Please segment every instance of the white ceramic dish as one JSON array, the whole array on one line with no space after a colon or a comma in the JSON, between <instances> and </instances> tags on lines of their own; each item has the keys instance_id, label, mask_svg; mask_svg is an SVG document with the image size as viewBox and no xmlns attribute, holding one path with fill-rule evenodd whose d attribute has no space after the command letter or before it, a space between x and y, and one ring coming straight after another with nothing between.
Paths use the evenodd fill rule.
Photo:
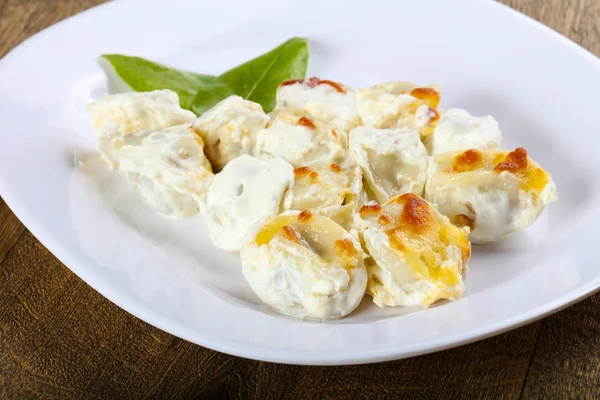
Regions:
<instances>
[{"instance_id":1,"label":"white ceramic dish","mask_svg":"<svg viewBox=\"0 0 600 400\"><path fill-rule=\"evenodd\" d=\"M596 291L600 284L598 239L600 235L599 166L596 114L600 103L600 62L594 56L547 28L497 3L480 1L392 1L376 3L306 0L300 6L294 1L215 1L113 1L55 25L25 42L0 61L0 194L23 222L64 264L106 297L134 315L166 331L209 348L249 358L300 364L343 364L373 362L412 356L463 344L511 329L564 307ZM74 169L73 154L94 155L94 141L83 107L106 92L105 78L95 59L106 52L141 56L204 73L217 73L267 50L292 36L308 36L311 48L309 74L335 79L356 87L397 79L443 84L443 107L464 107L475 115L492 114L499 120L505 136L504 147L526 146L532 157L553 174L559 190L559 202L550 206L532 228L500 244L475 248L464 298L429 309L377 308L368 297L351 317L327 323L304 322L281 316L262 306L243 280L236 255L226 254L212 247L200 218L173 221L159 217L133 198L126 185L92 158L81 170Z\"/></svg>"}]
</instances>

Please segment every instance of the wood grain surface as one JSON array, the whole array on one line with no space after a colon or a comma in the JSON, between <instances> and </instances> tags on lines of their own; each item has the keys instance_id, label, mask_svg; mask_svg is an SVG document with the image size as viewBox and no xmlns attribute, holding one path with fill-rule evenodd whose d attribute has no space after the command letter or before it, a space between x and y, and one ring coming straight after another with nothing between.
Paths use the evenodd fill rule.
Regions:
<instances>
[{"instance_id":1,"label":"wood grain surface","mask_svg":"<svg viewBox=\"0 0 600 400\"><path fill-rule=\"evenodd\" d=\"M533 399L600 398L600 295L594 296L546 319L481 342L434 354L393 362L361 366L333 367L307 367L282 365L252 361L215 352L174 337L135 318L108 301L73 274L44 248L23 226L0 198L0 398L58 398L125 399L150 398L239 398L274 399L297 398L383 398L446 399L450 398ZM504 0L506 4L538 20L600 55L600 0ZM34 33L58 21L101 2L97 0L0 0L0 57Z\"/></svg>"}]
</instances>

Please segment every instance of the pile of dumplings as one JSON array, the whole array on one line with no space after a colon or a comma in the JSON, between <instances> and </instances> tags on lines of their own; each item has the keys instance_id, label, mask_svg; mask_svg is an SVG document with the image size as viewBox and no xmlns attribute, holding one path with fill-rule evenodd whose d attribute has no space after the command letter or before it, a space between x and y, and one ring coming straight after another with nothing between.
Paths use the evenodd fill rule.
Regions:
<instances>
[{"instance_id":1,"label":"pile of dumplings","mask_svg":"<svg viewBox=\"0 0 600 400\"><path fill-rule=\"evenodd\" d=\"M103 161L126 176L137 196L162 216L182 218L200 213L204 218L214 245L226 251L239 251L244 277L261 300L282 313L300 318L333 319L351 314L367 292L378 306L428 306L442 299L455 300L462 295L472 243L496 242L531 225L548 204L557 200L556 187L549 173L528 157L526 149L499 150L502 135L497 122L491 116L476 117L461 109L440 110L440 91L436 85L420 86L406 82L390 82L354 91L339 82L312 78L282 82L276 93L277 107L267 115L260 105L236 96L228 97L199 117L180 107L177 93L167 90L109 95L87 106Z\"/></svg>"}]
</instances>

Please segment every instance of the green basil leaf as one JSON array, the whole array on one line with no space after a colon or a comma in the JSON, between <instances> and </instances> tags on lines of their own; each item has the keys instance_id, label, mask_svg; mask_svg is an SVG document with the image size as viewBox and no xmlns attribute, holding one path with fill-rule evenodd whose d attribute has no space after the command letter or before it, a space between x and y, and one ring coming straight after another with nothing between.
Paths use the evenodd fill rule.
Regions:
<instances>
[{"instance_id":1,"label":"green basil leaf","mask_svg":"<svg viewBox=\"0 0 600 400\"><path fill-rule=\"evenodd\" d=\"M134 57L116 54L105 54L100 57L99 61L108 78L109 88L110 93L120 93L130 91L142 92L163 89L170 89L179 95L181 106L186 109L192 109L192 104L199 91L209 92L215 84L217 77L199 74L175 69L138 57Z\"/></svg>"},{"instance_id":2,"label":"green basil leaf","mask_svg":"<svg viewBox=\"0 0 600 400\"><path fill-rule=\"evenodd\" d=\"M220 75L218 79L226 84L236 94L246 99L261 104L266 113L270 111L275 107L275 100L276 90L280 83L286 80L305 78L309 54L307 38L292 38L270 51L230 70Z\"/></svg>"},{"instance_id":3,"label":"green basil leaf","mask_svg":"<svg viewBox=\"0 0 600 400\"><path fill-rule=\"evenodd\" d=\"M262 55L232 69L217 77L189 72L172 68L141 58L109 53L100 57L100 63L108 77L109 89L112 93L135 91L142 92L163 89L170 89L177 93L182 107L193 111L199 116L220 101L233 94L261 104L266 113L275 107L276 90L279 84L285 80L305 78L308 60L308 47L307 40L303 38L292 38L274 49Z\"/></svg>"},{"instance_id":4,"label":"green basil leaf","mask_svg":"<svg viewBox=\"0 0 600 400\"><path fill-rule=\"evenodd\" d=\"M191 109L196 115L200 116L222 100L234 94L233 90L225 83L217 79L212 82L208 83L202 88L198 90L191 104Z\"/></svg>"}]
</instances>

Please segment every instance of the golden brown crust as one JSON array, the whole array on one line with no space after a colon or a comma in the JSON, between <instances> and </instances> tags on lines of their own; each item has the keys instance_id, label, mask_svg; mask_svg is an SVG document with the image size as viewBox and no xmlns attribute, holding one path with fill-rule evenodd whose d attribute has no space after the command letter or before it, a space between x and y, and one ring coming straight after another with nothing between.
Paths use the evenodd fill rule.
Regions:
<instances>
[{"instance_id":1,"label":"golden brown crust","mask_svg":"<svg viewBox=\"0 0 600 400\"><path fill-rule=\"evenodd\" d=\"M295 243L299 243L299 239L295 231L292 227L288 225L284 225L281 229L280 231L283 237L286 239Z\"/></svg>"},{"instance_id":2,"label":"golden brown crust","mask_svg":"<svg viewBox=\"0 0 600 400\"><path fill-rule=\"evenodd\" d=\"M418 87L411 90L409 94L414 97L419 99L432 108L436 109L438 106L441 98L440 93L436 90L432 88L424 87Z\"/></svg>"},{"instance_id":3,"label":"golden brown crust","mask_svg":"<svg viewBox=\"0 0 600 400\"><path fill-rule=\"evenodd\" d=\"M526 149L520 147L511 152L506 155L503 161L499 163L494 167L493 171L499 173L505 171L516 173L526 169L528 165L528 157Z\"/></svg>"},{"instance_id":4,"label":"golden brown crust","mask_svg":"<svg viewBox=\"0 0 600 400\"><path fill-rule=\"evenodd\" d=\"M298 119L297 124L303 126L307 127L314 130L315 128L316 130L316 125L313 120L307 117L302 117Z\"/></svg>"},{"instance_id":5,"label":"golden brown crust","mask_svg":"<svg viewBox=\"0 0 600 400\"><path fill-rule=\"evenodd\" d=\"M466 266L471 254L470 244L465 230L450 224L448 220L440 215L429 203L419 196L413 193L407 193L393 198L382 207L382 213L376 217L380 229L387 235L390 247L396 251L402 254L403 259L417 276L438 282L441 286L448 287L454 286L460 283L460 274L466 272ZM456 260L454 255L448 250L448 246L455 246L460 249L461 263ZM448 268L442 265L440 260L453 260L452 266ZM391 221L391 225L386 224Z\"/></svg>"},{"instance_id":6,"label":"golden brown crust","mask_svg":"<svg viewBox=\"0 0 600 400\"><path fill-rule=\"evenodd\" d=\"M443 170L445 174L454 174L478 171L492 172L496 174L513 174L517 179L521 189L528 192L537 193L541 192L551 180L551 175L528 157L528 151L524 148L520 147L512 151L498 150L479 150L473 149L467 150L456 155L451 159L452 165L448 167L446 163L447 158L442 157L443 160L439 165Z\"/></svg>"},{"instance_id":7,"label":"golden brown crust","mask_svg":"<svg viewBox=\"0 0 600 400\"><path fill-rule=\"evenodd\" d=\"M471 149L464 152L454 157L453 165L451 169L450 173L457 173L473 171L484 167L485 162L483 154L481 151L475 149Z\"/></svg>"},{"instance_id":8,"label":"golden brown crust","mask_svg":"<svg viewBox=\"0 0 600 400\"><path fill-rule=\"evenodd\" d=\"M407 249L403 242L403 238L406 236L402 228L397 228L386 231L386 233L388 236L390 243L392 247L393 248L401 252L403 252Z\"/></svg>"},{"instance_id":9,"label":"golden brown crust","mask_svg":"<svg viewBox=\"0 0 600 400\"><path fill-rule=\"evenodd\" d=\"M305 223L309 221L312 217L312 213L309 211L303 211L297 216L297 220L302 223Z\"/></svg>"},{"instance_id":10,"label":"golden brown crust","mask_svg":"<svg viewBox=\"0 0 600 400\"><path fill-rule=\"evenodd\" d=\"M331 133L333 137L336 142L339 141L339 136L337 132L333 129L331 129Z\"/></svg>"},{"instance_id":11,"label":"golden brown crust","mask_svg":"<svg viewBox=\"0 0 600 400\"><path fill-rule=\"evenodd\" d=\"M405 204L399 217L400 225L405 229L410 230L416 233L422 233L434 227L435 223L435 219L432 214L428 203L418 195L411 193L406 193L396 198L396 201L401 200L400 204Z\"/></svg>"},{"instance_id":12,"label":"golden brown crust","mask_svg":"<svg viewBox=\"0 0 600 400\"><path fill-rule=\"evenodd\" d=\"M402 205L406 204L409 200L415 199L420 199L424 201L421 197L413 193L408 192L410 193L405 193L397 196L390 199L388 203L394 203Z\"/></svg>"},{"instance_id":13,"label":"golden brown crust","mask_svg":"<svg viewBox=\"0 0 600 400\"><path fill-rule=\"evenodd\" d=\"M390 216L386 214L383 214L378 217L378 223L383 226L389 226L394 224L394 219Z\"/></svg>"},{"instance_id":14,"label":"golden brown crust","mask_svg":"<svg viewBox=\"0 0 600 400\"><path fill-rule=\"evenodd\" d=\"M418 278L431 280L437 283L440 288L456 287L461 281L461 274L466 273L466 266L471 254L470 242L467 237L466 231L451 224L448 219L442 216L424 199L413 193L407 193L395 197L382 206L382 212L378 215L370 215L367 219L372 223L375 217L379 225L370 229L378 229L387 235L390 248L401 254L402 260ZM426 300L423 304L428 305L439 297L448 298L457 298L461 293L449 291L450 292L432 294L431 302ZM374 256L390 259L386 253L378 254L377 248L373 248ZM456 255L449 247L456 247L460 252L460 261ZM371 289L375 282L370 281Z\"/></svg>"},{"instance_id":15,"label":"golden brown crust","mask_svg":"<svg viewBox=\"0 0 600 400\"><path fill-rule=\"evenodd\" d=\"M347 263L352 262L356 257L357 251L353 243L350 239L346 238L344 239L339 239L334 242L334 248L338 258Z\"/></svg>"},{"instance_id":16,"label":"golden brown crust","mask_svg":"<svg viewBox=\"0 0 600 400\"><path fill-rule=\"evenodd\" d=\"M453 216L452 222L453 224L459 227L467 227L472 231L474 228L474 223L467 215L463 214L457 214Z\"/></svg>"},{"instance_id":17,"label":"golden brown crust","mask_svg":"<svg viewBox=\"0 0 600 400\"><path fill-rule=\"evenodd\" d=\"M381 212L382 208L380 204L375 202L369 202L361 207L359 211L359 213L361 217L365 217L366 215L375 214Z\"/></svg>"},{"instance_id":18,"label":"golden brown crust","mask_svg":"<svg viewBox=\"0 0 600 400\"><path fill-rule=\"evenodd\" d=\"M311 168L307 166L302 166L304 167L301 167L294 169L294 174L295 178L298 178L309 175L312 171L312 169Z\"/></svg>"},{"instance_id":19,"label":"golden brown crust","mask_svg":"<svg viewBox=\"0 0 600 400\"><path fill-rule=\"evenodd\" d=\"M313 88L317 86L322 84L329 85L337 91L343 94L347 92L343 85L337 82L329 80L322 80L317 77L312 77L307 80L303 79L297 79L285 81L280 84L280 87L285 86L296 84L300 83L305 85L308 87Z\"/></svg>"},{"instance_id":20,"label":"golden brown crust","mask_svg":"<svg viewBox=\"0 0 600 400\"><path fill-rule=\"evenodd\" d=\"M328 80L320 80L319 84L324 84L328 85L332 87L337 91L342 94L346 93L346 89L339 83L334 81Z\"/></svg>"},{"instance_id":21,"label":"golden brown crust","mask_svg":"<svg viewBox=\"0 0 600 400\"><path fill-rule=\"evenodd\" d=\"M492 172L499 173L508 172L517 175L520 180L520 185L523 190L535 192L541 192L551 179L550 174L542 169L529 159L526 149L522 148L517 148L513 151L508 153L503 157L499 155L492 161L496 164Z\"/></svg>"},{"instance_id":22,"label":"golden brown crust","mask_svg":"<svg viewBox=\"0 0 600 400\"><path fill-rule=\"evenodd\" d=\"M283 82L278 86L280 87L297 84L299 83L303 83L304 81L304 79L295 79L291 80L288 80Z\"/></svg>"},{"instance_id":23,"label":"golden brown crust","mask_svg":"<svg viewBox=\"0 0 600 400\"><path fill-rule=\"evenodd\" d=\"M313 184L318 182L320 177L318 172L316 171L312 171L309 175L309 177L311 181Z\"/></svg>"}]
</instances>

